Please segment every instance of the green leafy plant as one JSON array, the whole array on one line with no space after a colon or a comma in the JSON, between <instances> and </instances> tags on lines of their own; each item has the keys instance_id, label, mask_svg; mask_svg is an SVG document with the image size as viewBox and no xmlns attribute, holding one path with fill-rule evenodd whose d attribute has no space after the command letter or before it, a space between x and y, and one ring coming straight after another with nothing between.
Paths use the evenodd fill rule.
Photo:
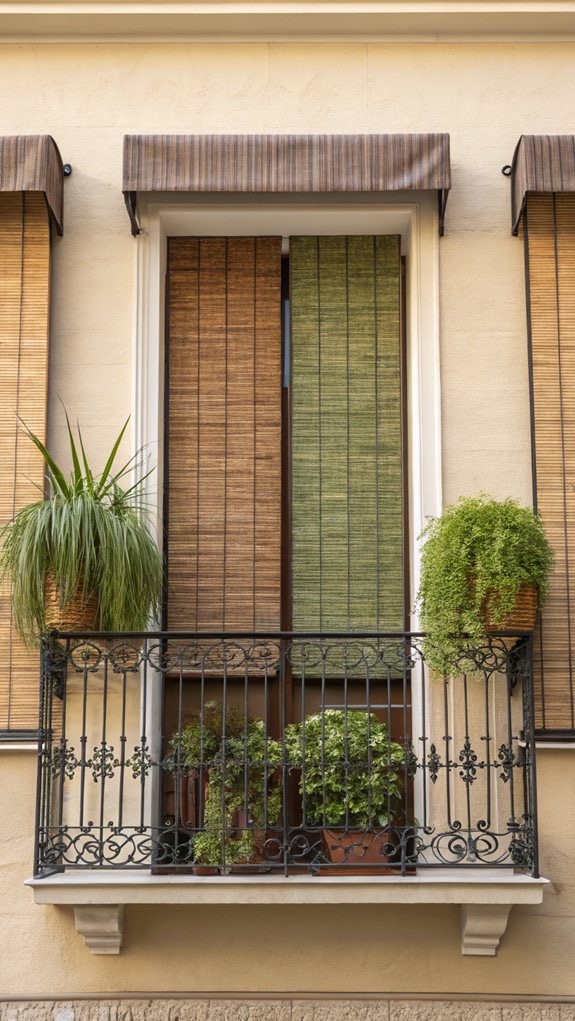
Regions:
<instances>
[{"instance_id":1,"label":"green leafy plant","mask_svg":"<svg viewBox=\"0 0 575 1021\"><path fill-rule=\"evenodd\" d=\"M425 656L429 666L442 673L457 673L466 647L486 642L486 620L487 606L493 627L502 627L507 615L512 611L521 585L532 584L537 587L541 603L545 597L553 556L539 517L529 508L522 507L514 500L497 501L483 495L473 498L464 498L444 511L441 517L431 520L420 537L424 542L421 561L421 582L419 594L422 628L426 633Z\"/></svg>"},{"instance_id":2,"label":"green leafy plant","mask_svg":"<svg viewBox=\"0 0 575 1021\"><path fill-rule=\"evenodd\" d=\"M45 591L47 579L52 579L58 592L60 608L64 611L80 593L84 599L96 596L98 625L101 630L118 631L142 630L146 627L150 614L158 611L163 575L162 556L149 532L143 498L144 482L150 473L126 488L121 484L138 462L139 452L115 472L113 466L129 420L123 426L99 475L90 468L79 426L77 443L66 415L72 466L71 474L67 477L37 436L24 426L27 435L41 453L47 468L48 497L23 508L1 529L0 578L9 575L12 581L12 612L14 625L25 640L31 642L46 630Z\"/></svg>"},{"instance_id":3,"label":"green leafy plant","mask_svg":"<svg viewBox=\"0 0 575 1021\"><path fill-rule=\"evenodd\" d=\"M371 829L387 826L394 818L401 801L406 775L406 755L401 745L390 740L387 728L374 714L358 710L328 709L306 717L304 724L289 724L285 733L286 751L291 768L301 767L300 792L304 797L305 822L309 825Z\"/></svg>"},{"instance_id":4,"label":"green leafy plant","mask_svg":"<svg viewBox=\"0 0 575 1021\"><path fill-rule=\"evenodd\" d=\"M206 702L203 712L172 739L172 761L188 772L198 774L202 769L206 771L208 779L202 831L194 838L194 860L198 865L214 866L223 864L224 857L227 864L243 864L252 861L256 847L256 830L263 830L278 819L281 807L281 792L277 783L277 767L281 761L281 747L278 742L266 735L263 720L244 716L242 710L229 706L225 714L217 702Z\"/></svg>"}]
</instances>

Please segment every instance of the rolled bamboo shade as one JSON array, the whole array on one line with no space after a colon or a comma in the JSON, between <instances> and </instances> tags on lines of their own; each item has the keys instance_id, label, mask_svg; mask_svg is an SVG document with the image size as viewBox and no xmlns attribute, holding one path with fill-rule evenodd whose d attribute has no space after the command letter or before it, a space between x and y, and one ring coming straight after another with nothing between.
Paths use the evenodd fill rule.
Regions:
<instances>
[{"instance_id":1,"label":"rolled bamboo shade","mask_svg":"<svg viewBox=\"0 0 575 1021\"><path fill-rule=\"evenodd\" d=\"M301 237L290 239L292 348L292 550L293 622L294 629L345 630L401 630L404 626L404 538L401 349L401 288L400 239L395 236L374 237Z\"/></svg>"},{"instance_id":2,"label":"rolled bamboo shade","mask_svg":"<svg viewBox=\"0 0 575 1021\"><path fill-rule=\"evenodd\" d=\"M21 507L43 497L44 472L42 459L19 426L17 415L41 438L45 438L49 310L50 242L49 212L42 193L0 193L0 478L0 516L2 523L9 521ZM26 649L11 627L11 596L9 583L5 583L0 594L0 732L14 733L38 730L39 655Z\"/></svg>"},{"instance_id":3,"label":"rolled bamboo shade","mask_svg":"<svg viewBox=\"0 0 575 1021\"><path fill-rule=\"evenodd\" d=\"M171 238L168 251L169 339L168 402L168 579L167 624L172 629L214 630L277 629L280 623L281 497L281 302L281 238Z\"/></svg>"},{"instance_id":4,"label":"rolled bamboo shade","mask_svg":"<svg viewBox=\"0 0 575 1021\"><path fill-rule=\"evenodd\" d=\"M437 190L439 211L439 233L443 234L445 209L451 183L449 134L371 134L269 135L129 135L124 136L123 189L134 235L140 233L137 217L137 199L140 192L221 193L339 193L370 192L380 196L387 191Z\"/></svg>"},{"instance_id":5,"label":"rolled bamboo shade","mask_svg":"<svg viewBox=\"0 0 575 1021\"><path fill-rule=\"evenodd\" d=\"M548 598L543 608L541 625L536 634L534 664L536 727L540 732L575 732L575 307L575 194L528 194L523 224L528 278L528 307L532 376L534 475L537 506L555 553L555 565Z\"/></svg>"},{"instance_id":6,"label":"rolled bamboo shade","mask_svg":"<svg viewBox=\"0 0 575 1021\"><path fill-rule=\"evenodd\" d=\"M513 233L517 234L527 197L531 193L555 193L575 191L575 135L521 135L514 153L511 170L512 226Z\"/></svg>"}]
</instances>

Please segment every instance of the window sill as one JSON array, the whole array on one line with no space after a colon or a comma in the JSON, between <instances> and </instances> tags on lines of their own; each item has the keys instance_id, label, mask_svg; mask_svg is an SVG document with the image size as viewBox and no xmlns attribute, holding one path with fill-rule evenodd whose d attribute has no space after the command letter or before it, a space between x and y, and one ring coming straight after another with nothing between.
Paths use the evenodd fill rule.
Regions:
<instances>
[{"instance_id":1,"label":"window sill","mask_svg":"<svg viewBox=\"0 0 575 1021\"><path fill-rule=\"evenodd\" d=\"M461 909L461 951L463 955L495 956L506 927L511 908L517 904L532 905L541 903L548 879L488 872L480 868L462 873L451 870L400 877L282 876L254 876L198 877L187 875L159 875L110 872L69 873L28 880L37 904L73 905L76 929L83 937L87 947L95 954L118 954L122 946L124 906L132 904L246 905L335 904L400 904L459 905Z\"/></svg>"}]
</instances>

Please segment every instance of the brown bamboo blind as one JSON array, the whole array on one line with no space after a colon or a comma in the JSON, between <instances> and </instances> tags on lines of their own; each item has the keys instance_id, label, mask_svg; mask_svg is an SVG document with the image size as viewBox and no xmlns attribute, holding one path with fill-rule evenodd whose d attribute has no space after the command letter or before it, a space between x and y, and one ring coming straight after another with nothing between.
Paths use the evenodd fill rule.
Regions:
<instances>
[{"instance_id":1,"label":"brown bamboo blind","mask_svg":"<svg viewBox=\"0 0 575 1021\"><path fill-rule=\"evenodd\" d=\"M528 308L532 378L534 473L537 506L555 553L555 567L535 642L535 678L536 728L544 732L571 732L575 730L575 325L575 194L538 194L528 196L524 224L528 289Z\"/></svg>"},{"instance_id":2,"label":"brown bamboo blind","mask_svg":"<svg viewBox=\"0 0 575 1021\"><path fill-rule=\"evenodd\" d=\"M290 241L292 340L292 472L293 622L295 629L346 630L401 630L405 626L402 398L401 285L400 239L396 236L368 237L298 237Z\"/></svg>"},{"instance_id":3,"label":"brown bamboo blind","mask_svg":"<svg viewBox=\"0 0 575 1021\"><path fill-rule=\"evenodd\" d=\"M19 427L17 415L40 437L45 437L49 306L50 248L49 214L43 194L23 193L0 194L0 478L0 519L6 523L20 507L41 497L43 490L43 461ZM0 732L22 732L38 729L39 662L37 654L26 649L11 628L10 585L6 582L0 594Z\"/></svg>"},{"instance_id":4,"label":"brown bamboo blind","mask_svg":"<svg viewBox=\"0 0 575 1021\"><path fill-rule=\"evenodd\" d=\"M168 273L169 319L168 420L168 581L167 622L170 629L227 630L278 628L280 623L281 425L281 238L173 238L169 240Z\"/></svg>"}]
</instances>

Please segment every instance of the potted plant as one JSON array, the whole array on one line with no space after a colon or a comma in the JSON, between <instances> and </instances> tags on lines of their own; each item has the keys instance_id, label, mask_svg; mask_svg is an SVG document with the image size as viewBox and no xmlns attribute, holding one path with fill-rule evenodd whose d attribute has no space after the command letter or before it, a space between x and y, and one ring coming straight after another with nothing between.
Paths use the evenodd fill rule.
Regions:
<instances>
[{"instance_id":1,"label":"potted plant","mask_svg":"<svg viewBox=\"0 0 575 1021\"><path fill-rule=\"evenodd\" d=\"M101 474L97 475L90 467L79 427L77 443L66 414L72 466L71 474L67 477L37 436L25 429L46 463L48 496L23 508L1 529L0 578L10 575L12 583L12 619L19 633L28 644L53 627L65 630L137 631L145 629L160 600L163 572L162 556L148 529L147 514L142 504L144 479L126 487L122 485L133 469L138 454L116 471L112 468L129 421L124 425L114 443Z\"/></svg>"},{"instance_id":2,"label":"potted plant","mask_svg":"<svg viewBox=\"0 0 575 1021\"><path fill-rule=\"evenodd\" d=\"M361 872L381 871L398 842L391 829L399 817L405 815L402 805L407 772L405 751L399 743L390 740L387 728L375 714L360 710L327 709L307 717L303 723L287 725L285 736L286 750L290 768L300 768L299 790L303 797L304 827L321 827L325 856L334 864L345 863L347 873L353 864L379 864L380 870L361 868Z\"/></svg>"},{"instance_id":3,"label":"potted plant","mask_svg":"<svg viewBox=\"0 0 575 1021\"><path fill-rule=\"evenodd\" d=\"M431 519L420 538L425 541L421 559L421 580L419 596L422 628L426 633L425 656L429 666L442 673L458 672L466 648L486 643L489 632L496 630L531 631L535 624L537 607L544 599L553 562L553 553L545 535L541 521L531 508L522 507L514 500L497 501L483 495L473 498L463 498L445 510L440 518Z\"/></svg>"},{"instance_id":4,"label":"potted plant","mask_svg":"<svg viewBox=\"0 0 575 1021\"><path fill-rule=\"evenodd\" d=\"M242 710L229 706L224 713L217 702L207 702L203 711L172 740L172 765L201 786L199 801L203 801L203 818L196 807L194 822L201 828L194 838L193 853L195 874L214 873L221 867L247 865L262 862L267 827L277 821L281 807L281 793L277 783L277 767L281 761L281 748L278 742L266 735L263 720L245 716Z\"/></svg>"}]
</instances>

